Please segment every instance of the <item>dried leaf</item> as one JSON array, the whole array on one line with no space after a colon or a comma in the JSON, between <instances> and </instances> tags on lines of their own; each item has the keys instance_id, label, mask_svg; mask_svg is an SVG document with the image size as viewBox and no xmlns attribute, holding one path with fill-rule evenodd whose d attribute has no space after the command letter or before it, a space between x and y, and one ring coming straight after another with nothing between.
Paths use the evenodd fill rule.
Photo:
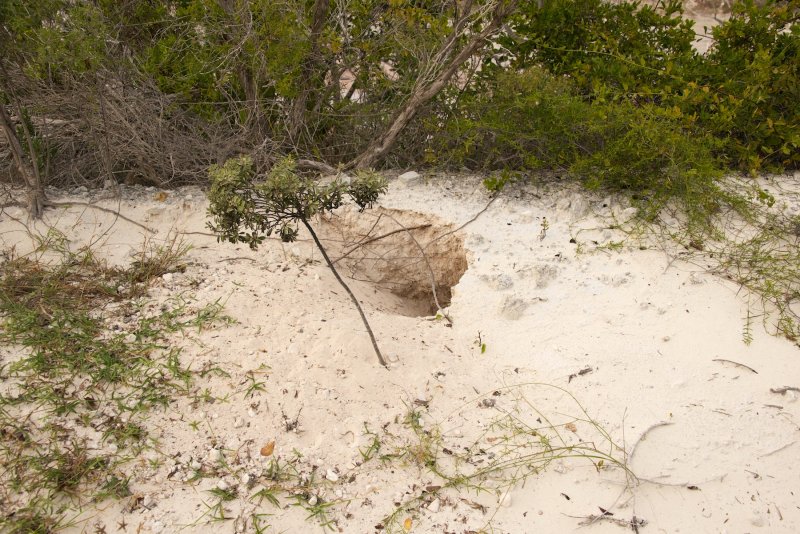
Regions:
<instances>
[{"instance_id":1,"label":"dried leaf","mask_svg":"<svg viewBox=\"0 0 800 534\"><path fill-rule=\"evenodd\" d=\"M411 530L412 526L412 519L410 518L406 518L404 522L403 527L406 532L408 532Z\"/></svg>"},{"instance_id":2,"label":"dried leaf","mask_svg":"<svg viewBox=\"0 0 800 534\"><path fill-rule=\"evenodd\" d=\"M571 431L571 432L575 433L577 432L577 428L575 424L571 422L569 424L568 422L565 426L566 429Z\"/></svg>"},{"instance_id":3,"label":"dried leaf","mask_svg":"<svg viewBox=\"0 0 800 534\"><path fill-rule=\"evenodd\" d=\"M264 457L270 456L273 454L275 446L275 442L276 441L272 440L262 447L260 451L261 456L266 456Z\"/></svg>"},{"instance_id":4,"label":"dried leaf","mask_svg":"<svg viewBox=\"0 0 800 534\"><path fill-rule=\"evenodd\" d=\"M168 195L166 191L159 191L161 192L157 192L154 196L154 200L156 201L163 202L167 199Z\"/></svg>"}]
</instances>

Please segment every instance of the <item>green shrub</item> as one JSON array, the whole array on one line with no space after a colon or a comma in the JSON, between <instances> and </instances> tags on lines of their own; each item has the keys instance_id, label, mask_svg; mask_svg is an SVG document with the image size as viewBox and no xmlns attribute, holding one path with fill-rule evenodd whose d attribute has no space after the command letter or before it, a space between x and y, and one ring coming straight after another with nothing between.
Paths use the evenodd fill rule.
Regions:
<instances>
[{"instance_id":1,"label":"green shrub","mask_svg":"<svg viewBox=\"0 0 800 534\"><path fill-rule=\"evenodd\" d=\"M208 211L214 222L208 225L222 240L234 243L244 242L254 249L276 230L281 239L286 242L294 241L298 234L297 226L300 222L306 225L316 215L332 211L342 206L345 195L350 196L361 210L371 206L387 188L386 181L382 176L370 171L360 171L348 183L338 178L326 184L297 174L294 160L288 157L276 163L265 177L257 176L251 157L242 156L227 161L223 166L213 165L209 172L212 182L209 194L210 206Z\"/></svg>"},{"instance_id":2,"label":"green shrub","mask_svg":"<svg viewBox=\"0 0 800 534\"><path fill-rule=\"evenodd\" d=\"M679 2L666 2L659 10L633 2L614 4L598 0L552 0L539 7L537 2L525 4L514 23L514 32L503 40L516 67L542 66L552 73L569 77L582 95L595 101L626 101L636 104L649 103L662 106L665 113L673 114L692 130L703 130L723 141L717 149L730 167L750 170L796 168L800 166L800 47L800 27L797 22L800 0L777 1L769 0L758 6L751 0L736 4L730 20L712 29L714 44L704 57L691 48L695 36L691 22L682 18L682 8Z\"/></svg>"},{"instance_id":3,"label":"green shrub","mask_svg":"<svg viewBox=\"0 0 800 534\"><path fill-rule=\"evenodd\" d=\"M593 122L587 115L595 113L594 109L576 94L568 80L550 75L544 71L535 68L518 73L501 73L483 90L464 97L457 112L441 126L436 118L430 119L428 125L432 143L431 153L438 154L435 163L492 169L503 168L519 169L566 168L576 159L581 149L575 141L584 137L585 122Z\"/></svg>"},{"instance_id":4,"label":"green shrub","mask_svg":"<svg viewBox=\"0 0 800 534\"><path fill-rule=\"evenodd\" d=\"M684 208L692 231L708 226L710 218L719 208L725 196L715 183L722 175L713 154L720 142L709 135L685 129L675 117L654 105L636 107L628 103L603 105L602 122L587 125L587 129L595 132L597 145L592 153L580 156L570 168L571 172L582 179L589 186L630 192L650 217L654 217L666 203L675 200Z\"/></svg>"},{"instance_id":5,"label":"green shrub","mask_svg":"<svg viewBox=\"0 0 800 534\"><path fill-rule=\"evenodd\" d=\"M514 22L514 34L505 38L504 43L514 57L513 66L523 68L539 65L558 75L568 75L584 94L597 98L618 100L628 98L658 101L662 95L680 91L685 83L681 78L685 72L694 70L700 60L692 47L695 35L692 23L682 18L683 11L681 2L671 0L660 4L658 9L635 2L612 3L601 0L547 0L540 7L538 2L525 2Z\"/></svg>"},{"instance_id":6,"label":"green shrub","mask_svg":"<svg viewBox=\"0 0 800 534\"><path fill-rule=\"evenodd\" d=\"M565 77L556 77L536 67L520 72L499 75L489 91L474 95L464 106L463 118L457 117L446 123L436 139L446 141L433 149L444 161L470 165L481 163L485 169L549 169L577 178L590 187L630 192L652 216L667 202L675 199L682 204L694 222L701 225L717 208L714 198L721 194L715 184L721 173L713 155L721 143L713 137L685 126L679 112L651 104L639 105L629 102L591 102L581 95Z\"/></svg>"},{"instance_id":7,"label":"green shrub","mask_svg":"<svg viewBox=\"0 0 800 534\"><path fill-rule=\"evenodd\" d=\"M731 19L713 30L714 44L706 57L700 74L675 101L696 123L726 141L726 152L731 165L754 171L764 168L771 170L800 167L800 51L800 26L797 22L800 9L800 1L775 2L771 0L760 7L749 0L735 5Z\"/></svg>"}]
</instances>

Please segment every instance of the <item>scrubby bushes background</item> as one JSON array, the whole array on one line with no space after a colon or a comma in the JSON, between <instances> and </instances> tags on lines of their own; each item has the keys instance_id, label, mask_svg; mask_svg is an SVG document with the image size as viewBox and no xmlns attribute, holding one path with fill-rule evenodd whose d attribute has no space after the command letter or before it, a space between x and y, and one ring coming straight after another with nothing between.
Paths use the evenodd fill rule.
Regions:
<instances>
[{"instance_id":1,"label":"scrubby bushes background","mask_svg":"<svg viewBox=\"0 0 800 534\"><path fill-rule=\"evenodd\" d=\"M668 199L678 198L701 219L714 202L692 202L698 194L707 200L721 172L796 169L800 164L800 33L798 0L736 3L730 20L713 29L713 44L706 55L694 50L695 31L676 1L649 5L591 0L483 0L461 4L435 0L411 1L196 0L143 2L123 1L9 0L0 5L2 65L0 95L17 122L19 133L47 184L97 184L107 180L164 185L206 181L208 167L247 152L263 168L289 154L337 166L354 160L393 120L419 87L433 79L445 58L481 29L497 22L498 30L460 68L458 74L418 109L390 152L375 164L386 166L431 166L448 169L553 171L593 186L628 191L656 209ZM7 176L15 175L9 151L0 143L0 163ZM465 5L472 9L462 28L452 28Z\"/></svg>"}]
</instances>

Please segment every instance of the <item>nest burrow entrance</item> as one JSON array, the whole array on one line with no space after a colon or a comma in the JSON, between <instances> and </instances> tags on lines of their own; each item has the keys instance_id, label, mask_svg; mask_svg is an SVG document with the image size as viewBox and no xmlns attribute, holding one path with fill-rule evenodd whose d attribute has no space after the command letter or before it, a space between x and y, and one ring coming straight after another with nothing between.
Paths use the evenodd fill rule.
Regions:
<instances>
[{"instance_id":1,"label":"nest burrow entrance","mask_svg":"<svg viewBox=\"0 0 800 534\"><path fill-rule=\"evenodd\" d=\"M356 209L346 210L324 221L320 228L330 254L341 274L349 279L363 282L357 290L359 298L370 302L380 309L407 316L426 316L436 314L438 305L443 308L450 305L453 287L458 283L468 266L463 236L450 225L430 216L411 211L379 208L359 213Z\"/></svg>"}]
</instances>

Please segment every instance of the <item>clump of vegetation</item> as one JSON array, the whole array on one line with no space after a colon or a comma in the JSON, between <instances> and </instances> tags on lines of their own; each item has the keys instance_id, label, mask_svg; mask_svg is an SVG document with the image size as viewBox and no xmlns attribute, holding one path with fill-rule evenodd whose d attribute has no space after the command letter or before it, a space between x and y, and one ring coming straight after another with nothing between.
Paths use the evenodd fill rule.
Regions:
<instances>
[{"instance_id":1,"label":"clump of vegetation","mask_svg":"<svg viewBox=\"0 0 800 534\"><path fill-rule=\"evenodd\" d=\"M386 443L381 443L381 436L367 431L372 440L369 452L385 461L398 460L435 478L430 486L416 487L381 523L387 532L403 532L403 518L413 515L436 499L444 500L455 491L462 496L488 496L500 505L514 488L524 484L527 479L543 472L554 462L569 461L587 461L598 470L620 469L628 483L635 482L635 476L628 470L626 450L616 443L602 426L592 418L574 396L560 387L547 384L533 383L505 387L473 399L455 410L442 421L432 422L427 407L411 406L402 423L409 436L398 443L397 436L386 435ZM458 412L458 427L465 426L463 408L476 404L482 409L498 410L497 416L473 435L461 439L446 435L442 427L453 422ZM562 398L574 414L559 420L538 408L530 399L535 391L546 391ZM493 506L465 500L471 506L485 512ZM490 531L491 515L484 529Z\"/></svg>"},{"instance_id":2,"label":"clump of vegetation","mask_svg":"<svg viewBox=\"0 0 800 534\"><path fill-rule=\"evenodd\" d=\"M470 165L483 165L488 168L553 170L562 175L578 179L591 188L627 192L652 220L668 202L677 200L688 214L694 232L708 227L711 217L726 196L716 182L723 175L714 153L720 144L712 136L699 134L685 127L673 113L651 104L637 105L627 102L591 102L582 97L567 79L557 77L539 68L530 68L524 71L499 75L491 93L474 94L466 106L467 115L453 117L446 125L449 135L438 137L442 141L452 140L436 150L446 158Z\"/></svg>"},{"instance_id":3,"label":"clump of vegetation","mask_svg":"<svg viewBox=\"0 0 800 534\"><path fill-rule=\"evenodd\" d=\"M175 395L187 393L193 375L180 361L180 349L164 346L167 334L215 323L222 309L218 302L192 313L187 302L178 299L151 311L143 298L150 282L156 277L181 268L180 259L185 249L178 243L144 250L129 268L108 267L87 249L71 252L63 235L50 231L32 256L10 255L0 268L0 341L9 349L0 366L0 462L5 467L0 474L0 530L15 532L51 532L70 522L70 514L87 502L128 496L127 477L121 466L148 445L144 420L151 409L168 404Z\"/></svg>"},{"instance_id":4,"label":"clump of vegetation","mask_svg":"<svg viewBox=\"0 0 800 534\"><path fill-rule=\"evenodd\" d=\"M746 344L752 340L752 321L759 319L770 333L782 336L800 345L800 315L798 305L800 301L800 217L787 211L785 202L800 203L800 195L795 191L783 191L781 201L760 187L744 179L731 179L725 186L731 193L750 199L745 217L737 215L723 227L724 236L704 242L702 246L705 252L704 262L710 265L713 272L734 282L746 290L748 307L743 337Z\"/></svg>"},{"instance_id":5,"label":"clump of vegetation","mask_svg":"<svg viewBox=\"0 0 800 534\"><path fill-rule=\"evenodd\" d=\"M794 103L800 98L797 87L800 74L800 34L796 20L800 3L768 1L757 3L750 0L735 3L730 19L712 29L713 44L707 54L701 54L692 47L696 38L692 22L684 17L682 1L663 2L656 8L634 2L556 0L537 5L524 3L512 22L515 31L501 39L510 53L511 65L518 69L539 66L558 76L565 76L587 98L594 102L624 102L653 104L702 137L709 134L719 139L723 165L747 170L797 168L800 156L800 112Z\"/></svg>"},{"instance_id":6,"label":"clump of vegetation","mask_svg":"<svg viewBox=\"0 0 800 534\"><path fill-rule=\"evenodd\" d=\"M292 242L298 237L298 225L302 224L309 233L335 277L348 294L356 307L369 334L375 352L382 366L388 366L378 346L374 333L358 300L339 274L311 225L313 218L333 211L341 207L347 195L362 211L371 206L387 188L387 183L381 175L370 170L358 170L353 177L346 180L338 176L326 184L297 173L294 159L286 158L274 165L263 179L259 180L251 159L245 156L229 160L223 165L212 167L210 171L212 182L209 198L210 202L209 213L213 219L209 226L218 235L218 239L235 243L244 242L254 249L276 230L283 242Z\"/></svg>"},{"instance_id":7,"label":"clump of vegetation","mask_svg":"<svg viewBox=\"0 0 800 534\"><path fill-rule=\"evenodd\" d=\"M339 527L334 513L348 501L335 499L330 495L332 487L351 484L356 478L367 476L374 470L403 470L410 480L430 480L430 484L411 484L411 490L389 510L378 528L387 532L407 532L406 523L437 499L444 503L455 496L483 514L510 498L508 494L555 463L585 463L602 472L618 472L630 486L637 481L627 466L627 453L569 392L559 387L546 384L532 383L499 388L470 400L438 421L432 419L433 407L412 403L403 417L397 416L394 422L374 431L364 423L364 446L359 449L360 459L351 470L334 481L325 476L296 450L284 457L272 457L254 483L253 492L246 498L259 506L269 505L277 509L286 509L288 504L302 509L323 528L333 530ZM209 489L215 500L207 506L204 517L210 520L232 519L224 508L224 502L246 497L231 490ZM541 410L532 401L533 396L541 393L555 396L569 415ZM469 436L448 435L444 428L452 425L472 429ZM249 519L252 525L267 526L265 518L270 514L252 512ZM481 408L475 419L464 415L464 409L476 404ZM480 424L485 410L494 412L486 425ZM231 476L241 475L242 466L231 466ZM484 530L489 531L493 514L489 512Z\"/></svg>"},{"instance_id":8,"label":"clump of vegetation","mask_svg":"<svg viewBox=\"0 0 800 534\"><path fill-rule=\"evenodd\" d=\"M680 92L685 81L680 78L683 73L694 69L701 59L692 46L695 36L692 21L683 18L682 2L672 0L653 6L636 2L613 3L600 0L553 0L537 4L525 3L513 20L514 32L503 37L503 43L512 53L511 61L514 68L543 67L555 75L568 77L583 94L602 100L617 100L655 101L662 95Z\"/></svg>"},{"instance_id":9,"label":"clump of vegetation","mask_svg":"<svg viewBox=\"0 0 800 534\"><path fill-rule=\"evenodd\" d=\"M297 237L299 224L306 226L318 215L323 215L341 207L347 195L362 210L370 208L387 187L386 181L377 173L364 170L356 172L353 178L343 179L339 177L325 184L317 180L300 175L292 158L285 158L274 165L263 180L258 180L251 158L245 156L228 160L223 166L212 166L210 170L211 181L209 214L213 220L208 226L218 235L218 239L235 243L244 242L254 249L276 231L283 242L293 242Z\"/></svg>"},{"instance_id":10,"label":"clump of vegetation","mask_svg":"<svg viewBox=\"0 0 800 534\"><path fill-rule=\"evenodd\" d=\"M761 170L775 171L800 168L800 89L800 25L798 21L799 0L756 2L748 0L735 3L730 20L712 29L714 44L703 60L698 75L671 98L687 120L695 123L726 142L724 153L729 165L754 172Z\"/></svg>"}]
</instances>

